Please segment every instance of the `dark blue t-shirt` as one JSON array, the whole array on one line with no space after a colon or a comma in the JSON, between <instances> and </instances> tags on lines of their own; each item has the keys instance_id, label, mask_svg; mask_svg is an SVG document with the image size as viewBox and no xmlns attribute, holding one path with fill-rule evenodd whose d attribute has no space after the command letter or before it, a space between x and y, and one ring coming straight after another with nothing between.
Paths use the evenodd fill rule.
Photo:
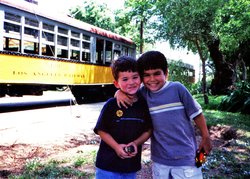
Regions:
<instances>
[{"instance_id":1,"label":"dark blue t-shirt","mask_svg":"<svg viewBox=\"0 0 250 179\"><path fill-rule=\"evenodd\" d=\"M142 133L152 128L152 123L147 104L145 100L141 96L135 104L134 102L133 106L127 108L119 108L117 105L116 99L114 98L109 99L103 108L101 112L94 130L95 134L99 130L109 133L114 139L117 143L122 144L126 144L131 142L138 138ZM141 169L141 156L142 146L138 146L138 152L136 156L132 158L126 159L122 159L118 157L116 153L111 147L101 140L100 146L97 154L96 163L96 167L101 169L110 171L115 172L124 172L128 173L131 172L135 172Z\"/></svg>"}]
</instances>

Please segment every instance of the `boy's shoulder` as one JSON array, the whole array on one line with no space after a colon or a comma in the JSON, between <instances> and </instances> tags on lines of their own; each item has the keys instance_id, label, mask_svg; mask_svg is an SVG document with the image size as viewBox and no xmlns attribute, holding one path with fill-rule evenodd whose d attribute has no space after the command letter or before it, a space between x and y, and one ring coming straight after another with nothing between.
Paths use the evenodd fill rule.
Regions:
<instances>
[{"instance_id":1,"label":"boy's shoulder","mask_svg":"<svg viewBox=\"0 0 250 179\"><path fill-rule=\"evenodd\" d=\"M177 81L166 81L165 85L158 91L160 91L171 88L183 88L183 87L185 88L183 84ZM142 96L143 96L147 93L151 91L143 85L140 89L141 90L139 90L141 94L142 92Z\"/></svg>"},{"instance_id":2,"label":"boy's shoulder","mask_svg":"<svg viewBox=\"0 0 250 179\"><path fill-rule=\"evenodd\" d=\"M105 102L104 107L106 107L113 106L111 107L116 106L117 106L117 103L116 98L112 97L113 98L110 98Z\"/></svg>"},{"instance_id":3,"label":"boy's shoulder","mask_svg":"<svg viewBox=\"0 0 250 179\"><path fill-rule=\"evenodd\" d=\"M168 81L169 84L179 86L183 86L183 84L181 82L177 81Z\"/></svg>"},{"instance_id":4,"label":"boy's shoulder","mask_svg":"<svg viewBox=\"0 0 250 179\"><path fill-rule=\"evenodd\" d=\"M107 99L106 103L111 103L117 100L115 99L117 98L112 97L108 99Z\"/></svg>"},{"instance_id":5,"label":"boy's shoulder","mask_svg":"<svg viewBox=\"0 0 250 179\"><path fill-rule=\"evenodd\" d=\"M177 81L168 81L168 86L171 87L182 88L186 88L181 82Z\"/></svg>"}]
</instances>

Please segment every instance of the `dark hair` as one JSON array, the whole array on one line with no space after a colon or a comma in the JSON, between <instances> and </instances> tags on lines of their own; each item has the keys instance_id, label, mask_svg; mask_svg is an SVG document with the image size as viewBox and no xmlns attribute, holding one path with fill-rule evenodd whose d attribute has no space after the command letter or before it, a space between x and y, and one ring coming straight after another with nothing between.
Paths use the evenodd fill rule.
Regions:
<instances>
[{"instance_id":1,"label":"dark hair","mask_svg":"<svg viewBox=\"0 0 250 179\"><path fill-rule=\"evenodd\" d=\"M163 72L165 74L168 68L168 65L166 57L160 52L158 51L150 51L146 52L139 57L137 61L138 63L138 67L140 75L142 76L145 70L157 69L161 69Z\"/></svg>"},{"instance_id":2,"label":"dark hair","mask_svg":"<svg viewBox=\"0 0 250 179\"><path fill-rule=\"evenodd\" d=\"M133 58L128 56L122 56L120 57L116 60L112 62L111 66L112 72L112 74L115 80L118 80L119 75L118 77L119 72L126 72L128 71L133 72L137 72L138 70L136 59Z\"/></svg>"}]
</instances>

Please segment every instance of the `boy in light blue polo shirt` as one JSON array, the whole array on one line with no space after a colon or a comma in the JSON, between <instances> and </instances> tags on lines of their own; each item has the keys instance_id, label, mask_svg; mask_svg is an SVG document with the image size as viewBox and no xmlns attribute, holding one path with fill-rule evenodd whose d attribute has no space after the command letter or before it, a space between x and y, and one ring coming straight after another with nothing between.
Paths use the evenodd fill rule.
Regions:
<instances>
[{"instance_id":1,"label":"boy in light blue polo shirt","mask_svg":"<svg viewBox=\"0 0 250 179\"><path fill-rule=\"evenodd\" d=\"M94 132L101 137L101 141L99 149L97 153L96 162L96 179L115 179L119 178L126 179L136 179L136 172L141 169L141 164L142 144L150 137L151 133L152 123L147 104L145 100L141 95L137 95L137 92L141 84L141 80L138 72L136 59L126 56L122 56L112 63L111 67L114 80L114 85L122 91L132 99L133 99L133 105L128 108L119 108L114 97L109 99L105 104L101 112L94 130Z\"/></svg>"},{"instance_id":2,"label":"boy in light blue polo shirt","mask_svg":"<svg viewBox=\"0 0 250 179\"><path fill-rule=\"evenodd\" d=\"M196 151L204 150L206 154L209 154L212 148L209 134L206 123L205 117L203 116L201 107L193 98L187 89L179 82L166 81L168 76L168 67L167 60L163 54L157 51L148 51L140 56L137 61L140 75L144 85L140 90L141 93L147 101L153 124L153 134L151 138L151 158L153 162L152 171L153 169L153 178L157 179L178 178L200 179L202 176L201 168L196 168L195 159ZM121 91L116 93L117 101L121 104L130 103L129 99ZM202 139L198 147L197 145L195 135L193 121L201 132Z\"/></svg>"}]
</instances>

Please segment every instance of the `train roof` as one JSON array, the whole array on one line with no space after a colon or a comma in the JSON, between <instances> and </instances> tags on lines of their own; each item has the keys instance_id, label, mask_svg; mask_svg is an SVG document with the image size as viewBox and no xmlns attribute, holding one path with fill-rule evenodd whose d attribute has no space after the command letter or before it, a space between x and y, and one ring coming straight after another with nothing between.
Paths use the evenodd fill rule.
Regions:
<instances>
[{"instance_id":1,"label":"train roof","mask_svg":"<svg viewBox=\"0 0 250 179\"><path fill-rule=\"evenodd\" d=\"M0 0L0 4L15 8L21 10L21 11L25 11L35 15L47 18L61 23L71 26L99 35L110 38L116 40L121 41L125 43L134 44L134 42L129 38L116 34L112 32L84 22L65 15L53 12L48 12L48 10L40 8L39 6L32 3L29 3L25 1L15 0Z\"/></svg>"}]
</instances>

